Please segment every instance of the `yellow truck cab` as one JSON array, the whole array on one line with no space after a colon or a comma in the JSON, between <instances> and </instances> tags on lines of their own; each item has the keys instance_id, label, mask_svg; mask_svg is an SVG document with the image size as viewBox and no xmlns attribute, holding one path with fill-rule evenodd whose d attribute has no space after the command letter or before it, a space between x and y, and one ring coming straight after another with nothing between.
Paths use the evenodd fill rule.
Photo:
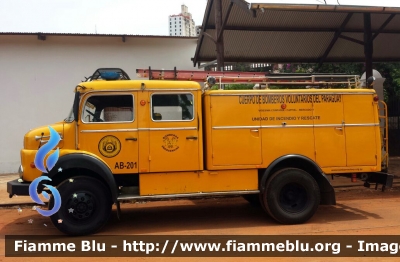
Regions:
<instances>
[{"instance_id":1,"label":"yellow truck cab","mask_svg":"<svg viewBox=\"0 0 400 262\"><path fill-rule=\"evenodd\" d=\"M383 105L372 88L325 88L238 90L211 90L207 87L212 81L211 77L203 88L197 81L151 80L130 80L128 75L121 69L98 69L90 78L76 86L74 103L70 114L64 121L49 125L60 134L59 157L54 167L45 174L35 167L34 160L39 148L47 142L50 134L48 125L28 131L24 138L24 147L21 151L20 179L8 182L8 195L29 195L28 188L32 181L41 176L48 176L52 181L46 183L56 187L61 197L61 208L51 218L54 225L67 235L87 235L98 231L108 222L113 204L117 204L117 211L120 216L120 202L124 200L165 199L210 196L241 195L251 202L258 202L270 216L280 223L287 224L305 223L313 216L319 205L336 205L334 190L328 178L331 174L363 179L368 187L372 182L387 187L392 187L393 176L385 172L388 164L386 127L380 125L379 104ZM47 191L46 187L41 183L38 192ZM49 209L54 206L54 198L50 198Z\"/></svg>"}]
</instances>

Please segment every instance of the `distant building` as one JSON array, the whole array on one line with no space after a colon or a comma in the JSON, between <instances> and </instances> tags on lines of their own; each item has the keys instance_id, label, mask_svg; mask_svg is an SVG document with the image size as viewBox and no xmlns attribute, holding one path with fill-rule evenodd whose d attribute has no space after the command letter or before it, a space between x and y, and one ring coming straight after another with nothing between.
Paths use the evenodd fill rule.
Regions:
<instances>
[{"instance_id":1,"label":"distant building","mask_svg":"<svg viewBox=\"0 0 400 262\"><path fill-rule=\"evenodd\" d=\"M181 5L181 13L177 15L170 15L169 18L169 35L172 36L197 36L196 32L195 23L192 17L191 13L188 12L188 7L184 5Z\"/></svg>"},{"instance_id":2,"label":"distant building","mask_svg":"<svg viewBox=\"0 0 400 262\"><path fill-rule=\"evenodd\" d=\"M196 36L199 36L201 32L201 26L199 25L195 27L196 32Z\"/></svg>"}]
</instances>

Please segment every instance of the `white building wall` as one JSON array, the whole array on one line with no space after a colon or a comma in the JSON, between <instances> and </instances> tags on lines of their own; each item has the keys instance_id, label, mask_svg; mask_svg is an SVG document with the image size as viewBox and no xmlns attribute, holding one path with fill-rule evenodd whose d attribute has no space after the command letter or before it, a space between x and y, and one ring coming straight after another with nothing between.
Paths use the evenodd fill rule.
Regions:
<instances>
[{"instance_id":1,"label":"white building wall","mask_svg":"<svg viewBox=\"0 0 400 262\"><path fill-rule=\"evenodd\" d=\"M20 150L23 146L23 136L30 129L63 120L72 108L74 87L91 74L98 68L105 67L115 67L122 68L133 79L137 79L136 74L137 68L172 69L175 65L178 70L196 70L191 60L195 52L197 39L188 38L167 38L127 37L125 43L120 37L68 36L47 36L47 40L43 41L37 39L36 35L0 35L0 76L1 82L0 105L1 120L0 141L2 148L0 152L0 173L15 173L20 165Z\"/></svg>"}]
</instances>

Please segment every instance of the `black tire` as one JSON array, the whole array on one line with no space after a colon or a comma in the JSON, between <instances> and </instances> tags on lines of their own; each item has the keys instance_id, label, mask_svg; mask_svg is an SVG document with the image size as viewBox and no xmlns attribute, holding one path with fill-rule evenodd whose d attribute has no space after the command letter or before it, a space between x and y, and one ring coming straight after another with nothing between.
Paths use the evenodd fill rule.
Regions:
<instances>
[{"instance_id":1,"label":"black tire","mask_svg":"<svg viewBox=\"0 0 400 262\"><path fill-rule=\"evenodd\" d=\"M310 174L300 169L292 168L287 168L275 172L268 180L264 191L262 194L262 203L269 215L281 224L300 224L306 222L315 214L320 202L320 192L318 184Z\"/></svg>"},{"instance_id":2,"label":"black tire","mask_svg":"<svg viewBox=\"0 0 400 262\"><path fill-rule=\"evenodd\" d=\"M260 194L245 194L247 195L242 195L243 198L247 201L253 206L261 206L260 199Z\"/></svg>"},{"instance_id":3,"label":"black tire","mask_svg":"<svg viewBox=\"0 0 400 262\"><path fill-rule=\"evenodd\" d=\"M57 229L66 234L75 236L92 234L100 230L108 221L110 217L113 203L110 191L102 182L94 178L81 176L78 176L64 181L60 184L57 187L61 197L61 206L58 212L50 217L52 222ZM54 206L54 200L52 196L49 202L49 209ZM72 207L73 213L70 212Z\"/></svg>"}]
</instances>

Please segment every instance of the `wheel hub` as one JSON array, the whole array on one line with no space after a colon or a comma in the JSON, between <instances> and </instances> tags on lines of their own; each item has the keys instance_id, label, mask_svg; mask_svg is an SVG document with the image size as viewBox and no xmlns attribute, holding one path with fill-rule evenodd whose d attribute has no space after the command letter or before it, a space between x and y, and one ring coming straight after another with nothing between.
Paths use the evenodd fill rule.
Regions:
<instances>
[{"instance_id":1,"label":"wheel hub","mask_svg":"<svg viewBox=\"0 0 400 262\"><path fill-rule=\"evenodd\" d=\"M69 215L78 220L82 220L86 219L90 217L94 211L94 204L92 200L92 196L90 194L84 193L74 193L69 199L69 205L67 205L67 211Z\"/></svg>"},{"instance_id":2,"label":"wheel hub","mask_svg":"<svg viewBox=\"0 0 400 262\"><path fill-rule=\"evenodd\" d=\"M279 199L280 205L283 209L289 212L296 213L302 211L306 207L307 201L307 194L305 188L298 184L294 183L289 183L282 188Z\"/></svg>"}]
</instances>

